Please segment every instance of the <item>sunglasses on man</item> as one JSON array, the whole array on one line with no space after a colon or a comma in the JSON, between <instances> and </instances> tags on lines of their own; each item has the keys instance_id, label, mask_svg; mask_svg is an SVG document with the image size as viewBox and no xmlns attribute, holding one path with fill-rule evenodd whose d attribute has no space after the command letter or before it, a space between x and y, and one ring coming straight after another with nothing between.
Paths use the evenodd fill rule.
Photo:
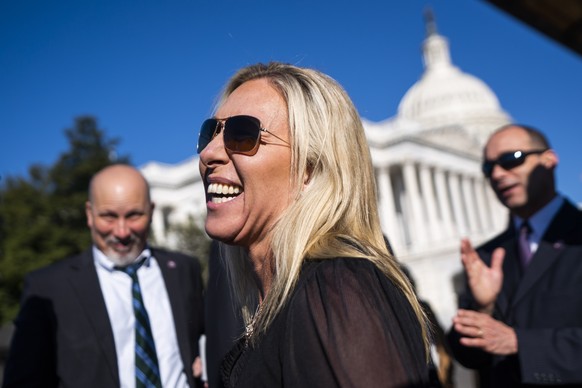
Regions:
<instances>
[{"instance_id":1,"label":"sunglasses on man","mask_svg":"<svg viewBox=\"0 0 582 388\"><path fill-rule=\"evenodd\" d=\"M197 153L200 154L214 138L222 131L224 144L226 150L236 153L252 156L257 152L261 137L261 132L266 132L288 145L288 142L266 129L261 127L260 120L252 116L242 115L238 115L223 119L211 118L204 121L200 130L197 148Z\"/></svg>"},{"instance_id":2,"label":"sunglasses on man","mask_svg":"<svg viewBox=\"0 0 582 388\"><path fill-rule=\"evenodd\" d=\"M510 170L518 166L523 164L528 156L534 154L540 154L548 150L546 149L542 150L520 151L515 151L507 152L502 154L495 160L485 160L482 164L482 172L486 178L490 178L495 165L499 165L501 167L505 170Z\"/></svg>"}]
</instances>

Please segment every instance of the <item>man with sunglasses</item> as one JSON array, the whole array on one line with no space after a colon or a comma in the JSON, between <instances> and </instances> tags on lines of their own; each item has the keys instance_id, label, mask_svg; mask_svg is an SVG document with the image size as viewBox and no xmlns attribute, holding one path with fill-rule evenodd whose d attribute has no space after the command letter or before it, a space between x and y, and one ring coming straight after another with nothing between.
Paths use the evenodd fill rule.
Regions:
<instances>
[{"instance_id":1,"label":"man with sunglasses","mask_svg":"<svg viewBox=\"0 0 582 388\"><path fill-rule=\"evenodd\" d=\"M556 191L554 173L559 159L541 132L527 126L511 124L499 129L491 135L485 147L482 169L499 200L510 212L510 222L505 231L475 250L467 238L461 241L461 257L466 277L466 287L459 299L459 310L453 321L449 339L455 357L464 366L480 370L481 386L501 387L582 385L582 212Z\"/></svg>"}]
</instances>

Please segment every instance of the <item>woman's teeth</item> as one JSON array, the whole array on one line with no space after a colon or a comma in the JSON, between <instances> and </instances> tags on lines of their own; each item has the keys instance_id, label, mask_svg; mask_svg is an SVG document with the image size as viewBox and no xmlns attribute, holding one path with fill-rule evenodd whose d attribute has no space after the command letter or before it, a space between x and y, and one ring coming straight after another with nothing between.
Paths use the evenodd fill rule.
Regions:
<instances>
[{"instance_id":1,"label":"woman's teeth","mask_svg":"<svg viewBox=\"0 0 582 388\"><path fill-rule=\"evenodd\" d=\"M222 203L227 202L235 198L241 193L242 189L238 186L228 185L217 183L213 183L208 185L207 194L210 196L212 203Z\"/></svg>"}]
</instances>

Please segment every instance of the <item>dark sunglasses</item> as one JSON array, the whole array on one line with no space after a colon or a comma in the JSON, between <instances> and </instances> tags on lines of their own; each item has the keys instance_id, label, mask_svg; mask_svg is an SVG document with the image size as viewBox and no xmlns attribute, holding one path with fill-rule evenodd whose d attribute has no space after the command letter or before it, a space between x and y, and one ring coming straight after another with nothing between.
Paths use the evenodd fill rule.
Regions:
<instances>
[{"instance_id":1,"label":"dark sunglasses","mask_svg":"<svg viewBox=\"0 0 582 388\"><path fill-rule=\"evenodd\" d=\"M253 155L257 152L261 137L261 132L267 132L288 145L288 142L266 129L261 127L260 120L252 116L242 115L238 115L222 119L211 118L204 121L200 130L197 151L199 155L214 138L223 130L224 147L229 151L249 155Z\"/></svg>"},{"instance_id":2,"label":"dark sunglasses","mask_svg":"<svg viewBox=\"0 0 582 388\"><path fill-rule=\"evenodd\" d=\"M540 154L548 150L546 149L542 150L520 151L513 151L504 153L495 160L485 160L482 164L482 172L486 178L490 178L494 167L496 164L502 167L503 169L508 170L512 169L524 163L527 156L534 154Z\"/></svg>"}]
</instances>

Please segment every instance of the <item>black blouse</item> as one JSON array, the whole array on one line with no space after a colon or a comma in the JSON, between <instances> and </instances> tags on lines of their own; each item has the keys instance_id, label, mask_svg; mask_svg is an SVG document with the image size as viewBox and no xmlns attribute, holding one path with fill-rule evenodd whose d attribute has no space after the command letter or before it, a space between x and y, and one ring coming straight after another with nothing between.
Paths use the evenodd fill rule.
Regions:
<instances>
[{"instance_id":1,"label":"black blouse","mask_svg":"<svg viewBox=\"0 0 582 388\"><path fill-rule=\"evenodd\" d=\"M417 387L427 385L428 370L419 323L410 305L404 296L373 263L365 259L340 258L323 260L309 260L304 264L297 284L290 299L267 330L252 347L248 346L245 339L241 338L226 356L222 364L221 373L226 387Z\"/></svg>"}]
</instances>

